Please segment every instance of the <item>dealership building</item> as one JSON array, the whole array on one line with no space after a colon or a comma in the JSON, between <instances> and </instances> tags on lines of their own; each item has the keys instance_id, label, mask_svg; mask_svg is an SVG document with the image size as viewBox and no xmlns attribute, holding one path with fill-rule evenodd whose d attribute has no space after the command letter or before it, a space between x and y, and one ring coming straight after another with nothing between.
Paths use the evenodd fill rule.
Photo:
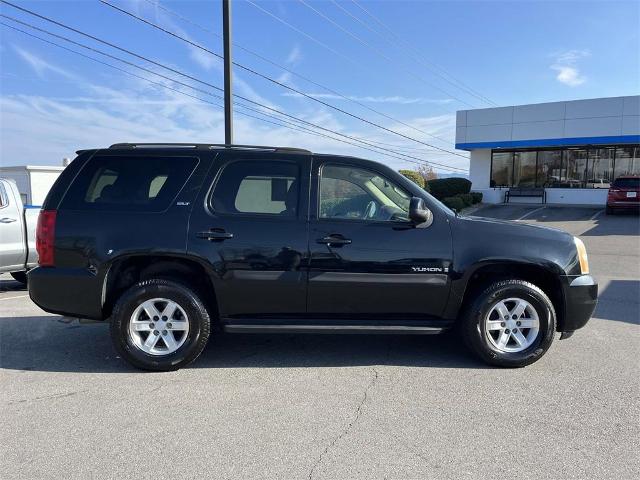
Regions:
<instances>
[{"instance_id":1,"label":"dealership building","mask_svg":"<svg viewBox=\"0 0 640 480\"><path fill-rule=\"evenodd\" d=\"M627 96L457 111L456 148L470 152L470 178L473 190L482 192L484 203L501 203L510 189L515 193L545 193L546 203L563 204L605 205L608 190L614 179L622 175L640 175L640 96ZM543 198L511 197L509 201L540 202Z\"/></svg>"}]
</instances>

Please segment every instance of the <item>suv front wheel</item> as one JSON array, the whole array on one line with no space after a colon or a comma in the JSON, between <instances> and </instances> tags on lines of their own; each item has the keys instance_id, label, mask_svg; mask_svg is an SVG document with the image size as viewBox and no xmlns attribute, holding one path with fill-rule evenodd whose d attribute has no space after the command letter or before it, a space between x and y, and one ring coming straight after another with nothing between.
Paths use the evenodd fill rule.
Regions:
<instances>
[{"instance_id":1,"label":"suv front wheel","mask_svg":"<svg viewBox=\"0 0 640 480\"><path fill-rule=\"evenodd\" d=\"M206 346L210 331L210 319L206 308L195 292L183 285L167 280L153 279L143 281L130 288L117 302L112 313L111 326L111 336L115 347L122 357L135 367L146 370L163 371L175 370L190 363L197 358Z\"/></svg>"},{"instance_id":2,"label":"suv front wheel","mask_svg":"<svg viewBox=\"0 0 640 480\"><path fill-rule=\"evenodd\" d=\"M531 283L520 280L506 280L492 284L473 300L466 309L461 320L461 327L463 338L468 347L488 364L504 367L522 367L533 363L541 358L551 346L556 326L556 317L553 305L547 295L539 288Z\"/></svg>"}]
</instances>

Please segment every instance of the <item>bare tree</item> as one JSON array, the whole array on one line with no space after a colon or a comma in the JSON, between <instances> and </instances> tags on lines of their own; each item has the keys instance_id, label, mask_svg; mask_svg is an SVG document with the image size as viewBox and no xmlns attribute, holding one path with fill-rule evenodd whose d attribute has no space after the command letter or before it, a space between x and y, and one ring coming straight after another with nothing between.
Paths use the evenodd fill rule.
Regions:
<instances>
[{"instance_id":1,"label":"bare tree","mask_svg":"<svg viewBox=\"0 0 640 480\"><path fill-rule=\"evenodd\" d=\"M431 166L424 164L417 166L416 170L425 180L425 182L438 178L438 176Z\"/></svg>"}]
</instances>

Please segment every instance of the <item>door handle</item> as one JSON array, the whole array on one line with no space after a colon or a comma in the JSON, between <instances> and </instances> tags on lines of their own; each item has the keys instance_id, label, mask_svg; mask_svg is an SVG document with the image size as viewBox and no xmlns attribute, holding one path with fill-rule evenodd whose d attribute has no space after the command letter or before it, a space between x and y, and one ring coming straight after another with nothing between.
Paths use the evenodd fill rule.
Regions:
<instances>
[{"instance_id":1,"label":"door handle","mask_svg":"<svg viewBox=\"0 0 640 480\"><path fill-rule=\"evenodd\" d=\"M17 221L16 219L12 218L5 217L5 218L0 219L0 222L5 224L12 223Z\"/></svg>"},{"instance_id":2,"label":"door handle","mask_svg":"<svg viewBox=\"0 0 640 480\"><path fill-rule=\"evenodd\" d=\"M224 229L217 228L213 228L208 231L203 232L199 232L195 235L199 238L202 238L211 241L222 241L233 238L233 233L226 232Z\"/></svg>"},{"instance_id":3,"label":"door handle","mask_svg":"<svg viewBox=\"0 0 640 480\"><path fill-rule=\"evenodd\" d=\"M317 239L316 242L320 244L340 246L345 245L351 244L353 240L348 239L343 236L339 234L330 234L330 235Z\"/></svg>"}]
</instances>

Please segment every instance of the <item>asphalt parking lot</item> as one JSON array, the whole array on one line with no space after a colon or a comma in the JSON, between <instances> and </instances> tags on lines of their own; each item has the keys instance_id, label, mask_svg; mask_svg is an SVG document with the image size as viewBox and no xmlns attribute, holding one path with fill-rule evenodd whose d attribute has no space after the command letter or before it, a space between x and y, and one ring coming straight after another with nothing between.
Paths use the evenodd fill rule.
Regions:
<instances>
[{"instance_id":1,"label":"asphalt parking lot","mask_svg":"<svg viewBox=\"0 0 640 480\"><path fill-rule=\"evenodd\" d=\"M567 341L556 341L543 360L525 369L504 370L487 367L466 352L454 336L381 336L229 335L216 337L194 366L177 372L151 374L134 371L114 354L106 325L63 323L59 317L45 313L31 303L25 290L6 276L0 277L0 425L1 429L0 478L252 478L321 479L530 478L535 479L596 478L640 478L640 397L640 218L636 215L606 216L602 209L514 206L482 207L476 214L561 228L581 237L587 246L592 272L600 284L600 301L591 323Z\"/></svg>"}]
</instances>

